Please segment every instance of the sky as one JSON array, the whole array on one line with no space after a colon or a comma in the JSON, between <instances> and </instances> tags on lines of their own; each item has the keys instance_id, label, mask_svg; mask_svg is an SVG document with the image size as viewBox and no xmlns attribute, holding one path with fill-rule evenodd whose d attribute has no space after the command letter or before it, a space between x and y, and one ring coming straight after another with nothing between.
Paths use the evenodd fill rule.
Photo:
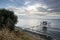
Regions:
<instances>
[{"instance_id":1,"label":"sky","mask_svg":"<svg viewBox=\"0 0 60 40\"><path fill-rule=\"evenodd\" d=\"M35 21L39 19L60 19L60 0L0 0L0 8L5 8L5 9L8 9L15 12L14 12L18 17L19 22L22 22L17 24L23 24L24 25L29 23L30 25L35 25L36 23L40 21ZM34 20L34 19L36 19ZM34 23L35 22L35 24ZM26 23L24 24L24 23ZM33 20L32 19L33 19ZM28 21L29 20L29 21ZM32 21L31 21L32 20ZM30 23L31 22L31 23Z\"/></svg>"}]
</instances>

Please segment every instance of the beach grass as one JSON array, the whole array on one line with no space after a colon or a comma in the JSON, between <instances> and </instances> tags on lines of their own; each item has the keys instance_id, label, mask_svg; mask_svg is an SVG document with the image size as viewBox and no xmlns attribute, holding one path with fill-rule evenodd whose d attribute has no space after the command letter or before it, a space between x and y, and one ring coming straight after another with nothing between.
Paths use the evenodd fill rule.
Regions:
<instances>
[{"instance_id":1,"label":"beach grass","mask_svg":"<svg viewBox=\"0 0 60 40\"><path fill-rule=\"evenodd\" d=\"M8 29L4 28L5 29L0 30L0 40L36 40L34 38L28 35L24 32L21 31L17 29L14 29L14 30L10 32Z\"/></svg>"}]
</instances>

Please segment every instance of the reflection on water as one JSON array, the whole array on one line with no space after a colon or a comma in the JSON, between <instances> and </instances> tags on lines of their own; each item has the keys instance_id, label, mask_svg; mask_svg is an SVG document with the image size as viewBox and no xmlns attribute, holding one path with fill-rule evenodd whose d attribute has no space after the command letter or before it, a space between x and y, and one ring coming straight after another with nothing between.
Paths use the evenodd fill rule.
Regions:
<instances>
[{"instance_id":1,"label":"reflection on water","mask_svg":"<svg viewBox=\"0 0 60 40\"><path fill-rule=\"evenodd\" d=\"M40 25L43 20L45 19L20 19L17 25L21 27L28 28L30 28L34 26L34 27L34 29L41 28L41 26L39 26L39 27L36 25ZM51 28L56 28L57 29L58 28L59 30L60 26L60 19L47 19L45 20L51 23L51 27L50 25ZM37 26L36 28L35 26Z\"/></svg>"}]
</instances>

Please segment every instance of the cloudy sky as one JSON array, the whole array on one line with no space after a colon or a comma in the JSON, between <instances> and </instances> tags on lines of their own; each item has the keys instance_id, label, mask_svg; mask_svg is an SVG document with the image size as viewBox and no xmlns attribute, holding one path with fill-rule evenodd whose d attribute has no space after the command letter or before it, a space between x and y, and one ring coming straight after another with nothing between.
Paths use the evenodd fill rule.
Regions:
<instances>
[{"instance_id":1,"label":"cloudy sky","mask_svg":"<svg viewBox=\"0 0 60 40\"><path fill-rule=\"evenodd\" d=\"M33 24L34 22L39 22L35 20L35 21L34 21L34 19L60 19L60 0L0 0L0 8L5 8L5 9L8 9L14 11L15 14L18 16L18 20L20 20L21 23L19 23L24 25L27 24L31 22L32 25L35 25L37 23ZM33 21L31 21L31 19L33 19ZM25 22L25 24L23 22ZM28 21L28 20L30 20ZM26 21L27 20L27 21ZM27 23L26 23L27 22Z\"/></svg>"}]
</instances>

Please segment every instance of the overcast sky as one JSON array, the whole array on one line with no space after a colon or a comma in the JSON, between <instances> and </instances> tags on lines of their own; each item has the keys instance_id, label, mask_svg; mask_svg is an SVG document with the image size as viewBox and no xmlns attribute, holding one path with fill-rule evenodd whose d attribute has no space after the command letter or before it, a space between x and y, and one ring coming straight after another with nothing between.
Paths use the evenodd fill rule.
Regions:
<instances>
[{"instance_id":1,"label":"overcast sky","mask_svg":"<svg viewBox=\"0 0 60 40\"><path fill-rule=\"evenodd\" d=\"M8 9L14 11L14 12L18 17L19 20L22 19L60 19L60 0L0 0L0 8L3 8ZM21 21L22 21L23 20L21 20Z\"/></svg>"},{"instance_id":2,"label":"overcast sky","mask_svg":"<svg viewBox=\"0 0 60 40\"><path fill-rule=\"evenodd\" d=\"M56 19L56 18L59 18L60 15L60 0L0 0L0 8L5 8L14 11L17 15L21 15L22 18L45 18L45 17L50 17L51 18L52 17L53 20L53 17ZM55 18L56 15L56 18ZM44 17L44 16L46 16ZM54 16L52 17L52 16ZM42 17L43 16L43 17ZM50 16L51 16L51 17Z\"/></svg>"}]
</instances>

